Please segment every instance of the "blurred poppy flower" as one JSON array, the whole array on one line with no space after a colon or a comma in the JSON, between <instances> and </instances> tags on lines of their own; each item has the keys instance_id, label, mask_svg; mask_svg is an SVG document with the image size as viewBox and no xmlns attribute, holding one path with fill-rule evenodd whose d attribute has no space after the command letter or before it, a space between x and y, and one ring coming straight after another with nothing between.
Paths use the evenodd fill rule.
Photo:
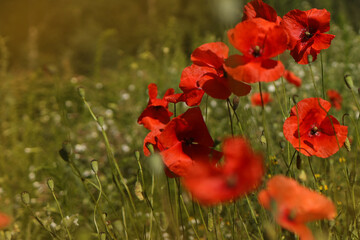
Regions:
<instances>
[{"instance_id":1,"label":"blurred poppy flower","mask_svg":"<svg viewBox=\"0 0 360 240\"><path fill-rule=\"evenodd\" d=\"M166 166L170 171L179 176L185 176L188 172L189 168L191 168L193 164L193 158L199 155L203 155L208 156L210 153L220 157L222 155L216 155L218 152L212 149L214 142L209 133L200 110L198 107L189 109L184 113L172 119L166 126L162 132L158 137L159 142L163 150L160 153Z\"/></svg>"},{"instance_id":2,"label":"blurred poppy flower","mask_svg":"<svg viewBox=\"0 0 360 240\"><path fill-rule=\"evenodd\" d=\"M228 56L228 48L223 42L213 42L204 44L194 50L191 57L193 64L183 70L179 86L183 93L174 95L173 99L168 98L171 101L185 101L190 106L199 105L203 96L204 92L210 96L217 99L227 99L231 94L231 90L223 66L224 61ZM233 92L240 96L246 95L251 91L251 86L241 83L241 86L236 86L236 91Z\"/></svg>"},{"instance_id":3,"label":"blurred poppy flower","mask_svg":"<svg viewBox=\"0 0 360 240\"><path fill-rule=\"evenodd\" d=\"M308 64L308 55L312 55L313 61L317 59L317 55L321 50L326 49L330 46L332 39L336 36L329 34L324 34L330 30L330 13L325 9L320 10L318 9L312 9L307 11L303 11L295 9L287 13L283 18L282 24L287 32L289 37L289 47L291 56L293 56L294 60L300 64Z\"/></svg>"},{"instance_id":4,"label":"blurred poppy flower","mask_svg":"<svg viewBox=\"0 0 360 240\"><path fill-rule=\"evenodd\" d=\"M284 228L297 234L300 238L300 240L314 240L312 233L306 225L306 222L323 219L333 219L336 215L336 210L334 205L331 200L320 194L300 185L294 180L285 176L277 175L270 179L267 184L267 189L261 191L258 196L259 203L266 209L273 210L277 223Z\"/></svg>"},{"instance_id":5,"label":"blurred poppy flower","mask_svg":"<svg viewBox=\"0 0 360 240\"><path fill-rule=\"evenodd\" d=\"M174 89L168 89L162 99L157 98L158 92L156 84L152 83L148 85L149 101L147 106L139 117L137 121L140 124L145 125L143 126L151 131L155 129L163 128L170 120L170 116L173 114L168 110L168 102L165 98L170 95L174 94Z\"/></svg>"},{"instance_id":6,"label":"blurred poppy flower","mask_svg":"<svg viewBox=\"0 0 360 240\"><path fill-rule=\"evenodd\" d=\"M264 174L264 168L262 156L253 152L253 151L245 139L238 137L234 138L229 138L224 141L223 150L224 160L224 164L220 166L209 164L207 160L197 161L195 163L188 175L183 178L183 184L196 200L205 205L212 205L232 200L238 197L242 196L255 189L261 182L262 177ZM201 158L207 158L207 155L202 155Z\"/></svg>"},{"instance_id":7,"label":"blurred poppy flower","mask_svg":"<svg viewBox=\"0 0 360 240\"><path fill-rule=\"evenodd\" d=\"M3 213L0 213L0 229L2 229L6 227L10 224L11 220L11 218L7 215Z\"/></svg>"},{"instance_id":8,"label":"blurred poppy flower","mask_svg":"<svg viewBox=\"0 0 360 240\"><path fill-rule=\"evenodd\" d=\"M346 126L340 125L338 121L332 116L327 114L332 105L329 102L320 98L308 98L301 101L295 106L291 110L290 117L285 120L283 127L283 132L285 137L293 146L297 150L306 156L310 156L314 155L322 158L326 158L334 154L339 150L339 146L342 147L347 137L348 130ZM300 140L300 147L299 144L299 138Z\"/></svg>"},{"instance_id":9,"label":"blurred poppy flower","mask_svg":"<svg viewBox=\"0 0 360 240\"><path fill-rule=\"evenodd\" d=\"M238 23L235 28L228 31L228 36L231 44L244 55L232 55L226 59L224 67L228 75L233 79L237 81L241 81L246 83L267 82L275 81L283 75L284 71L284 65L279 61L270 59L280 54L286 50L287 46L287 35L283 28L272 22L270 22L261 18L255 18Z\"/></svg>"},{"instance_id":10,"label":"blurred poppy flower","mask_svg":"<svg viewBox=\"0 0 360 240\"><path fill-rule=\"evenodd\" d=\"M253 0L245 5L244 8L243 16L242 21L255 18L262 18L271 22L273 22L279 25L281 21L281 17L279 17L274 9L269 5L265 3L261 0Z\"/></svg>"},{"instance_id":11,"label":"blurred poppy flower","mask_svg":"<svg viewBox=\"0 0 360 240\"><path fill-rule=\"evenodd\" d=\"M251 102L253 106L262 106L262 102L260 93L254 93L251 97ZM269 93L264 93L263 91L262 96L263 100L263 104L265 105L272 101L272 100Z\"/></svg>"},{"instance_id":12,"label":"blurred poppy flower","mask_svg":"<svg viewBox=\"0 0 360 240\"><path fill-rule=\"evenodd\" d=\"M285 70L283 77L290 83L296 85L294 86L300 87L302 83L302 80L298 77L292 72L287 70Z\"/></svg>"},{"instance_id":13,"label":"blurred poppy flower","mask_svg":"<svg viewBox=\"0 0 360 240\"><path fill-rule=\"evenodd\" d=\"M341 108L342 101L342 97L341 97L340 93L335 90L330 89L330 90L327 91L327 95L331 103L331 104L335 109L340 110Z\"/></svg>"}]
</instances>

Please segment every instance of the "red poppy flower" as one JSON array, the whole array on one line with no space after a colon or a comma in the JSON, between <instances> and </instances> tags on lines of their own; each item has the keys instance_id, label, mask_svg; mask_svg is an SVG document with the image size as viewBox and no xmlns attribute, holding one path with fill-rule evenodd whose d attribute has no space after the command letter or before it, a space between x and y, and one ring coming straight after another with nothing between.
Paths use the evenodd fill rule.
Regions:
<instances>
[{"instance_id":1,"label":"red poppy flower","mask_svg":"<svg viewBox=\"0 0 360 240\"><path fill-rule=\"evenodd\" d=\"M253 106L262 106L261 96L260 93L256 93L251 96L251 102ZM263 103L265 105L272 101L272 100L269 93L262 93Z\"/></svg>"},{"instance_id":2,"label":"red poppy flower","mask_svg":"<svg viewBox=\"0 0 360 240\"><path fill-rule=\"evenodd\" d=\"M191 57L193 64L183 70L179 86L184 93L182 94L176 94L172 99L168 98L171 102L185 101L190 106L199 105L203 96L204 92L214 98L221 99L226 99L231 95L231 91L223 66L224 61L228 56L228 48L223 42L215 42L204 44L194 50ZM241 83L241 86L236 86L234 93L241 96L248 94L252 88L248 85Z\"/></svg>"},{"instance_id":3,"label":"red poppy flower","mask_svg":"<svg viewBox=\"0 0 360 240\"><path fill-rule=\"evenodd\" d=\"M298 77L292 72L287 70L285 70L283 77L290 83L296 85L294 86L300 87L302 83L302 80Z\"/></svg>"},{"instance_id":4,"label":"red poppy flower","mask_svg":"<svg viewBox=\"0 0 360 240\"><path fill-rule=\"evenodd\" d=\"M139 117L137 121L140 124L145 125L143 126L151 131L155 129L163 128L170 120L170 116L173 114L168 110L168 102L165 98L170 95L174 94L174 89L168 89L162 99L157 98L158 93L156 84L152 83L148 85L149 99L148 104L146 108Z\"/></svg>"},{"instance_id":5,"label":"red poppy flower","mask_svg":"<svg viewBox=\"0 0 360 240\"><path fill-rule=\"evenodd\" d=\"M11 218L5 214L4 213L0 213L0 229L2 229L6 227L10 224L11 220Z\"/></svg>"},{"instance_id":6,"label":"red poppy flower","mask_svg":"<svg viewBox=\"0 0 360 240\"><path fill-rule=\"evenodd\" d=\"M162 132L158 137L159 142L163 150L160 153L167 168L172 172L179 176L185 176L193 164L193 158L199 155L206 155L212 154L218 156L218 152L212 149L214 143L209 133L200 110L198 107L189 109L184 113L172 119L166 126Z\"/></svg>"},{"instance_id":7,"label":"red poppy flower","mask_svg":"<svg viewBox=\"0 0 360 240\"><path fill-rule=\"evenodd\" d=\"M326 49L330 46L332 39L336 36L329 34L324 34L330 30L330 13L325 9L320 10L318 9L312 9L307 11L303 11L295 9L287 13L283 18L282 24L287 32L289 37L289 49L291 50L290 54L291 54L297 63L302 64L308 64L308 55L312 55L313 61L316 60L318 54L321 50Z\"/></svg>"},{"instance_id":8,"label":"red poppy flower","mask_svg":"<svg viewBox=\"0 0 360 240\"><path fill-rule=\"evenodd\" d=\"M237 136L236 138L225 139L223 147L224 163L222 166L206 163L209 161L197 161L187 176L183 178L184 185L196 200L205 205L213 205L222 202L229 201L248 193L256 188L261 182L262 177L264 174L264 168L262 156L253 152L246 140ZM206 157L204 154L202 158Z\"/></svg>"},{"instance_id":9,"label":"red poppy flower","mask_svg":"<svg viewBox=\"0 0 360 240\"><path fill-rule=\"evenodd\" d=\"M339 150L339 146L342 147L347 137L348 129L347 131L347 126L343 126L332 116L327 114L332 105L329 102L320 98L308 98L301 101L295 106L291 110L290 117L285 120L283 127L283 132L285 137L293 146L297 150L306 156L310 156L314 155L322 158L326 158L334 154Z\"/></svg>"},{"instance_id":10,"label":"red poppy flower","mask_svg":"<svg viewBox=\"0 0 360 240\"><path fill-rule=\"evenodd\" d=\"M287 35L283 28L272 22L270 22L261 18L256 18L244 21L236 25L236 27L228 31L228 36L231 44L244 55L233 55L226 59L224 67L228 75L231 76L234 80L241 81L248 83L265 82L275 81L283 75L284 67L281 62L270 59L280 54L286 50L287 46Z\"/></svg>"},{"instance_id":11,"label":"red poppy flower","mask_svg":"<svg viewBox=\"0 0 360 240\"><path fill-rule=\"evenodd\" d=\"M242 21L255 18L262 18L271 22L275 22L276 24L280 24L281 20L281 17L279 17L274 9L269 5L265 3L261 0L253 0L244 6L244 11Z\"/></svg>"},{"instance_id":12,"label":"red poppy flower","mask_svg":"<svg viewBox=\"0 0 360 240\"><path fill-rule=\"evenodd\" d=\"M314 240L312 233L306 225L306 222L323 219L333 219L336 215L336 210L334 205L331 200L316 192L302 186L292 179L284 176L278 175L269 180L267 184L267 189L261 191L258 196L259 203L265 208L274 211L275 218L278 224L284 228L297 234L300 238L300 240Z\"/></svg>"},{"instance_id":13,"label":"red poppy flower","mask_svg":"<svg viewBox=\"0 0 360 240\"><path fill-rule=\"evenodd\" d=\"M342 99L341 95L335 90L328 90L327 93L327 95L330 101L332 106L336 109L339 110L341 109Z\"/></svg>"}]
</instances>

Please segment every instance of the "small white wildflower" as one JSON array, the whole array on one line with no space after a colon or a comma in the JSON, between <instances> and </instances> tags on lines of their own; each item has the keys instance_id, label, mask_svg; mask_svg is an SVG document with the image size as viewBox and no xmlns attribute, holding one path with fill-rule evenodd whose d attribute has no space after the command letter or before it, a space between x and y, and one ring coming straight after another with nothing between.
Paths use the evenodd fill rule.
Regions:
<instances>
[{"instance_id":1,"label":"small white wildflower","mask_svg":"<svg viewBox=\"0 0 360 240\"><path fill-rule=\"evenodd\" d=\"M130 84L128 87L129 92L130 91L134 91L136 88L134 84Z\"/></svg>"},{"instance_id":2,"label":"small white wildflower","mask_svg":"<svg viewBox=\"0 0 360 240\"><path fill-rule=\"evenodd\" d=\"M269 85L268 87L268 91L271 92L275 92L275 86L273 85Z\"/></svg>"},{"instance_id":3,"label":"small white wildflower","mask_svg":"<svg viewBox=\"0 0 360 240\"><path fill-rule=\"evenodd\" d=\"M30 172L28 178L29 176L29 180L33 181L33 179L34 181L36 176L34 172Z\"/></svg>"},{"instance_id":4,"label":"small white wildflower","mask_svg":"<svg viewBox=\"0 0 360 240\"><path fill-rule=\"evenodd\" d=\"M121 96L122 99L126 101L127 100L130 98L130 94L128 93L123 93Z\"/></svg>"},{"instance_id":5,"label":"small white wildflower","mask_svg":"<svg viewBox=\"0 0 360 240\"><path fill-rule=\"evenodd\" d=\"M57 225L55 222L52 222L50 225L51 228L56 229Z\"/></svg>"},{"instance_id":6,"label":"small white wildflower","mask_svg":"<svg viewBox=\"0 0 360 240\"><path fill-rule=\"evenodd\" d=\"M217 102L215 100L211 100L210 102L210 106L214 108L217 106Z\"/></svg>"},{"instance_id":7,"label":"small white wildflower","mask_svg":"<svg viewBox=\"0 0 360 240\"><path fill-rule=\"evenodd\" d=\"M80 153L81 152L85 152L87 150L87 146L84 144L76 144L75 147L75 151Z\"/></svg>"},{"instance_id":8,"label":"small white wildflower","mask_svg":"<svg viewBox=\"0 0 360 240\"><path fill-rule=\"evenodd\" d=\"M128 145L124 144L121 146L122 151L126 153L128 153L130 151L130 147Z\"/></svg>"},{"instance_id":9,"label":"small white wildflower","mask_svg":"<svg viewBox=\"0 0 360 240\"><path fill-rule=\"evenodd\" d=\"M66 101L65 102L65 106L68 107L72 107L73 105L72 101L68 100Z\"/></svg>"},{"instance_id":10,"label":"small white wildflower","mask_svg":"<svg viewBox=\"0 0 360 240\"><path fill-rule=\"evenodd\" d=\"M108 118L112 118L113 116L113 110L109 109L106 109L105 114L106 117Z\"/></svg>"},{"instance_id":11,"label":"small white wildflower","mask_svg":"<svg viewBox=\"0 0 360 240\"><path fill-rule=\"evenodd\" d=\"M102 89L103 88L103 84L99 82L98 83L97 82L95 86L96 88L97 89Z\"/></svg>"}]
</instances>

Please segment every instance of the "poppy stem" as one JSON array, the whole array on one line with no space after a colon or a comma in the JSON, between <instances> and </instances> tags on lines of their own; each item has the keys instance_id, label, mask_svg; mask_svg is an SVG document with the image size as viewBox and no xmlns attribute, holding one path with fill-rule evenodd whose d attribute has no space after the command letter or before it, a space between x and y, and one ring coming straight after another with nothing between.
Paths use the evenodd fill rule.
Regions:
<instances>
[{"instance_id":1,"label":"poppy stem","mask_svg":"<svg viewBox=\"0 0 360 240\"><path fill-rule=\"evenodd\" d=\"M263 126L265 134L266 142L266 147L267 157L269 157L269 143L268 145L269 135L266 126L265 115L265 111L263 98L262 91L261 82L257 82L259 83L259 90L261 99L262 107L262 116Z\"/></svg>"},{"instance_id":2,"label":"poppy stem","mask_svg":"<svg viewBox=\"0 0 360 240\"><path fill-rule=\"evenodd\" d=\"M322 98L325 99L325 93L324 78L324 74L323 61L322 52L320 52L320 59L321 71L321 75L322 91Z\"/></svg>"},{"instance_id":3,"label":"poppy stem","mask_svg":"<svg viewBox=\"0 0 360 240\"><path fill-rule=\"evenodd\" d=\"M256 218L256 216L252 206L251 202L248 197L248 195L245 195L246 199L247 202L250 209L251 214L253 219L254 219L254 221L257 226L258 231L261 239L264 240L264 238L258 222Z\"/></svg>"},{"instance_id":4,"label":"poppy stem","mask_svg":"<svg viewBox=\"0 0 360 240\"><path fill-rule=\"evenodd\" d=\"M230 108L230 101L231 100L227 99L227 105L229 118L231 131L232 137L234 137L234 133L233 126L232 116Z\"/></svg>"},{"instance_id":5,"label":"poppy stem","mask_svg":"<svg viewBox=\"0 0 360 240\"><path fill-rule=\"evenodd\" d=\"M273 86L274 86L277 99L279 103L280 108L284 119L286 119L286 117L282 106L278 90L277 89L276 85L273 81Z\"/></svg>"},{"instance_id":6,"label":"poppy stem","mask_svg":"<svg viewBox=\"0 0 360 240\"><path fill-rule=\"evenodd\" d=\"M315 92L315 94L317 98L319 97L318 90L315 83L315 80L312 68L310 61L308 64L311 76L312 81L314 86Z\"/></svg>"},{"instance_id":7,"label":"poppy stem","mask_svg":"<svg viewBox=\"0 0 360 240\"><path fill-rule=\"evenodd\" d=\"M189 222L190 220L190 223L195 234L197 239L200 240L199 236L193 223L191 220L189 213L184 202L182 195L180 195L180 199L184 208L186 214L188 219Z\"/></svg>"}]
</instances>

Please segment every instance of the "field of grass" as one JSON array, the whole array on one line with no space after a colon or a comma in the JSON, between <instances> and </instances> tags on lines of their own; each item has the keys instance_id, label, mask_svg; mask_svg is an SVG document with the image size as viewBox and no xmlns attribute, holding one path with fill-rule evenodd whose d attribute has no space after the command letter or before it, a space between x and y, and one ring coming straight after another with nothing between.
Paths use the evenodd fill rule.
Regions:
<instances>
[{"instance_id":1,"label":"field of grass","mask_svg":"<svg viewBox=\"0 0 360 240\"><path fill-rule=\"evenodd\" d=\"M333 220L321 220L308 224L317 239L360 239L360 182L357 162L360 150L359 115L360 38L357 25L349 15L359 8L358 3L348 1L354 8L336 1L315 1L296 3L289 1L268 1L281 15L293 9L327 8L333 15L330 33L336 35L329 49L323 51L312 65L298 65L287 51L279 57L286 67L300 77L304 83L299 89L283 80L261 85L264 91L270 92L273 101L265 106L265 124L262 115L262 108L251 106L250 96L240 97L236 111L244 134L255 150L263 153L266 169L262 185L254 192L233 202L206 208L192 200L190 195L181 185L181 179L165 177L160 157L155 154L145 157L142 149L147 130L137 123L137 119L148 102L147 85L156 82L161 97L169 87L180 93L178 86L183 69L191 64L190 55L195 48L207 42L223 41L229 45L225 32L241 20L242 1L223 1L239 9L220 21L221 8L212 11L217 1L212 1L210 7L202 7L206 2L175 1L174 5L160 0L120 3L130 11L116 16L117 2L108 0L108 5L97 3L87 5L87 1L78 1L72 9L68 2L54 3L44 0L37 6L28 1L30 23L12 27L25 30L16 32L11 26L5 26L5 21L14 21L9 14L2 14L0 25L0 211L11 217L11 224L0 231L0 239L224 239L298 239L295 235L277 225L271 214L259 205L257 195L271 177L278 174L288 175L304 185L330 198L336 206L338 216ZM323 91L320 79L324 78L324 90L335 89L344 97L341 110L331 109L329 113L348 126L351 151L341 148L337 153L326 159L301 155L301 163L294 160L295 150L283 136L283 123L294 103L292 99L295 94L298 100L315 96L311 71L318 89ZM223 139L232 135L226 101L209 98L203 100L199 108L207 114L206 121L210 134L217 144L215 148L220 151ZM24 1L4 1L2 9L17 10ZM53 3L59 8L49 12L44 24L37 14L44 13ZM355 87L350 90L344 82L344 74L351 74ZM178 114L184 113L188 107L180 103L175 106ZM234 134L239 136L242 132L234 118ZM62 11L72 10L70 15L61 19ZM259 92L258 85L254 83L252 92ZM49 26L60 26L57 32ZM268 133L263 136L264 125ZM233 47L231 53L237 52Z\"/></svg>"}]
</instances>

